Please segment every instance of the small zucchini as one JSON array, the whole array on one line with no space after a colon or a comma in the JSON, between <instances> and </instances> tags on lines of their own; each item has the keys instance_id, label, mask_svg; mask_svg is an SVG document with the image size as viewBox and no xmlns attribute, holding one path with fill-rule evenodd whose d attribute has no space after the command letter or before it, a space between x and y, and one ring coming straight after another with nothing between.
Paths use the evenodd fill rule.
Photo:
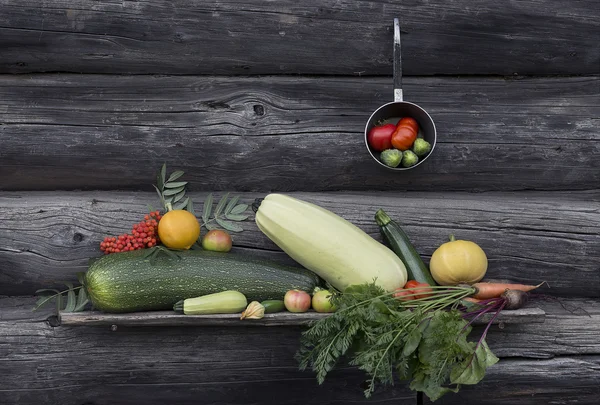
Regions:
<instances>
[{"instance_id":1,"label":"small zucchini","mask_svg":"<svg viewBox=\"0 0 600 405\"><path fill-rule=\"evenodd\" d=\"M247 299L244 294L237 291L230 290L221 292L183 300L177 302L172 309L176 312L183 313L187 315L210 314L226 314L242 312L248 305Z\"/></svg>"},{"instance_id":2,"label":"small zucchini","mask_svg":"<svg viewBox=\"0 0 600 405\"><path fill-rule=\"evenodd\" d=\"M265 313L272 313L281 312L285 310L284 300L266 300L260 303L265 307Z\"/></svg>"},{"instance_id":3,"label":"small zucchini","mask_svg":"<svg viewBox=\"0 0 600 405\"><path fill-rule=\"evenodd\" d=\"M415 280L422 283L426 283L432 286L437 285L429 270L412 244L406 234L397 223L390 218L381 208L375 213L375 219L380 229L382 236L396 254L405 264L408 276L408 280Z\"/></svg>"}]
</instances>

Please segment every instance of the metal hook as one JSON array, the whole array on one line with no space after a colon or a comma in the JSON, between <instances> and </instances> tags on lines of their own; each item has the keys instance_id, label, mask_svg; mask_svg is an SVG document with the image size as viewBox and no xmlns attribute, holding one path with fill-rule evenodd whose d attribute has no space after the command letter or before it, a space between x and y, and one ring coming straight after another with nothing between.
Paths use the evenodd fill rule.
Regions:
<instances>
[{"instance_id":1,"label":"metal hook","mask_svg":"<svg viewBox=\"0 0 600 405\"><path fill-rule=\"evenodd\" d=\"M399 19L394 17L394 37L393 60L394 90L394 101L399 102L403 101L402 82L402 73L401 50L401 43L400 32Z\"/></svg>"}]
</instances>

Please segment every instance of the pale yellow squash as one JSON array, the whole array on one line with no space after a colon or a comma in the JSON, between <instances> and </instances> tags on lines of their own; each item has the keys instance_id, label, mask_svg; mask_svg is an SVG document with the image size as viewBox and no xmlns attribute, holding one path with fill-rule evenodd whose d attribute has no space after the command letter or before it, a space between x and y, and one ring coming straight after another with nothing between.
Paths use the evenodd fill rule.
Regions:
<instances>
[{"instance_id":1,"label":"pale yellow squash","mask_svg":"<svg viewBox=\"0 0 600 405\"><path fill-rule=\"evenodd\" d=\"M443 244L434 252L431 258L429 267L432 276L439 285L473 284L479 281L485 276L488 265L487 257L484 251L475 243L471 241L461 240L456 240L452 234L449 241Z\"/></svg>"},{"instance_id":2,"label":"pale yellow squash","mask_svg":"<svg viewBox=\"0 0 600 405\"><path fill-rule=\"evenodd\" d=\"M279 247L301 265L317 274L339 290L343 290L350 285L368 283L375 281L377 285L388 291L403 287L407 280L407 274L405 266L395 253L353 224L330 211L316 205L282 194L270 194L262 200L255 219L260 230Z\"/></svg>"}]
</instances>

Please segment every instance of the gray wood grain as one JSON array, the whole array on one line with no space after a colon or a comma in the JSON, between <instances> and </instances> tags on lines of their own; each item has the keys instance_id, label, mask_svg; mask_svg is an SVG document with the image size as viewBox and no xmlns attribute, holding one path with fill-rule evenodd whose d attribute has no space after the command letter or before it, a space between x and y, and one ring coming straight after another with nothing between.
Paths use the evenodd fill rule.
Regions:
<instances>
[{"instance_id":1,"label":"gray wood grain","mask_svg":"<svg viewBox=\"0 0 600 405\"><path fill-rule=\"evenodd\" d=\"M361 398L363 375L353 368L342 365L321 387L317 386L311 372L299 372L293 358L302 328L293 326L232 328L214 327L119 327L114 333L107 327L50 327L42 318L54 314L51 308L31 313L35 299L31 297L6 297L0 299L0 388L4 403L22 405L43 403L80 404L136 403L159 404L168 402L204 404L254 404L296 404L299 399L317 396L326 404L357 403L385 404L389 403L414 404L414 397L403 384L397 384L394 389L381 391L368 401ZM598 385L600 306L598 300L562 299L536 302L547 313L546 322L491 327L488 337L490 347L499 355L526 357L517 359L504 358L490 369L485 379L476 387L463 387L460 394L443 399L451 403L518 403L536 404L546 400L592 404ZM542 351L551 351L557 358L542 360L536 359Z\"/></svg>"},{"instance_id":2,"label":"gray wood grain","mask_svg":"<svg viewBox=\"0 0 600 405\"><path fill-rule=\"evenodd\" d=\"M402 29L405 75L449 74L586 74L599 72L600 13L594 0L569 1L567 8L562 0L531 0L508 4L482 0L475 5L467 0L434 4L427 2L368 1L342 2L332 0L299 2L289 0L270 2L203 1L199 3L182 0L110 1L75 0L66 2L44 2L26 0L18 2L4 1L0 4L0 72L20 73L35 72L224 74L295 74L392 75L392 18L399 17Z\"/></svg>"},{"instance_id":3,"label":"gray wood grain","mask_svg":"<svg viewBox=\"0 0 600 405\"><path fill-rule=\"evenodd\" d=\"M580 357L567 357L548 360L530 360L514 359L510 361L505 361L491 367L483 380L475 386L461 386L460 393L445 396L434 402L425 399L425 404L446 405L452 404L461 405L465 404L510 405L571 404L597 405L600 392L600 356L582 356Z\"/></svg>"},{"instance_id":4,"label":"gray wood grain","mask_svg":"<svg viewBox=\"0 0 600 405\"><path fill-rule=\"evenodd\" d=\"M52 404L77 405L92 403L96 405L115 404L211 404L297 405L299 398L319 397L323 404L331 405L344 403L387 404L391 402L406 405L414 403L414 396L405 386L398 386L370 400L363 398L364 375L357 369L345 366L333 373L325 385L319 387L312 373L299 371L294 357L301 331L296 327L266 328L228 328L216 327L194 328L120 328L114 333L107 327L51 327L45 322L28 320L15 298L0 299L0 313L6 314L7 320L0 320L0 400L3 404ZM35 303L32 298L21 298L19 302ZM13 305L18 305L16 314L11 315Z\"/></svg>"},{"instance_id":5,"label":"gray wood grain","mask_svg":"<svg viewBox=\"0 0 600 405\"><path fill-rule=\"evenodd\" d=\"M540 308L545 311L544 323L526 324L511 323L491 327L488 333L487 340L490 346L494 348L494 353L501 357L520 357L546 359L567 355L598 354L600 350L598 336L600 336L600 301L596 299L571 299L550 297L533 294L528 305ZM482 332L482 328L478 327L473 333L476 335Z\"/></svg>"},{"instance_id":6,"label":"gray wood grain","mask_svg":"<svg viewBox=\"0 0 600 405\"><path fill-rule=\"evenodd\" d=\"M254 78L73 75L0 76L0 190L107 189L151 189L150 182L162 163L185 171L194 190L292 191L355 190L535 190L597 189L600 182L600 77L542 78L507 80L495 78L412 78L405 80L405 99L421 105L432 115L438 130L438 143L432 156L418 168L402 173L387 171L372 160L364 145L364 125L374 109L392 100L392 80L372 78L336 78L276 77Z\"/></svg>"},{"instance_id":7,"label":"gray wood grain","mask_svg":"<svg viewBox=\"0 0 600 405\"><path fill-rule=\"evenodd\" d=\"M122 326L162 326L167 327L176 326L291 326L306 325L313 321L325 318L330 314L313 312L299 313L284 312L264 315L263 319L252 319L240 320L240 314L188 315L177 314L171 311L155 311L120 314L109 314L96 311L83 311L81 312L60 312L59 317L61 325L68 326ZM529 307L511 311L503 311L492 321L496 324L530 323L543 323L545 319L545 313L541 308ZM493 319L489 313L476 320L474 324L486 324Z\"/></svg>"},{"instance_id":8,"label":"gray wood grain","mask_svg":"<svg viewBox=\"0 0 600 405\"><path fill-rule=\"evenodd\" d=\"M544 312L543 322L521 323L511 315L503 315L514 319L510 322L504 322L493 325L489 330L487 339L495 354L502 358L516 357L538 359L548 359L559 356L571 356L600 354L600 341L597 337L600 333L600 303L599 299L575 298L557 298L534 295L526 308ZM298 325L278 325L272 328L252 327L247 322L240 328L213 326L174 325L167 327L117 325L117 333L131 333L136 332L137 336L156 333L170 335L174 329L182 336L191 336L204 335L207 343L215 333L242 336L249 331L275 336L281 334L288 336L280 343L295 341L294 334L304 329ZM57 314L55 306L50 304L32 312L35 302L35 297L0 297L0 322L14 324L27 323L41 323L49 327L48 320L54 325L58 325L54 319ZM64 323L54 331L61 331L77 329L85 336L91 336L95 332L103 335L113 325L68 325ZM476 336L483 332L483 326L476 326L472 334Z\"/></svg>"},{"instance_id":9,"label":"gray wood grain","mask_svg":"<svg viewBox=\"0 0 600 405\"><path fill-rule=\"evenodd\" d=\"M427 264L432 252L452 233L458 238L475 241L485 250L489 261L487 278L504 279L530 284L546 281L550 287L544 286L537 291L555 295L600 297L600 194L592 192L459 193L291 193L296 197L315 203L351 221L377 240L382 240L374 220L375 210L382 208L402 225ZM147 210L148 204L158 207L156 194L148 192L4 192L0 194L0 294L32 294L37 288L45 288L63 281L76 281L75 272L86 270L88 258L100 255L99 242L106 236L129 232L132 224L139 222ZM249 210L250 219L242 223L245 230L232 236L235 249L285 263L294 263L259 231ZM234 193L247 203L266 195L258 193ZM207 193L190 193L194 206L201 207Z\"/></svg>"}]
</instances>

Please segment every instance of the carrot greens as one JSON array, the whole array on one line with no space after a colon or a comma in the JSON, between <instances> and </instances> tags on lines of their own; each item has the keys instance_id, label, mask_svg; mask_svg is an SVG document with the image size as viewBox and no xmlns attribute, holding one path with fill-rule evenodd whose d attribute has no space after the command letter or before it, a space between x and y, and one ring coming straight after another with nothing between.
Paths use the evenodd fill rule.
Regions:
<instances>
[{"instance_id":1,"label":"carrot greens","mask_svg":"<svg viewBox=\"0 0 600 405\"><path fill-rule=\"evenodd\" d=\"M377 385L393 385L395 379L410 381L411 390L421 391L434 401L446 393L458 391L461 384L476 384L482 379L487 368L499 361L486 344L484 336L477 343L467 340L472 328L458 308L460 300L472 293L472 289L450 287L422 300L400 301L373 283L351 286L342 293L333 293L332 302L339 309L330 316L316 321L303 333L297 357L302 370L310 368L315 372L319 383L323 383L328 372L344 357L367 374L369 382L364 395L370 398Z\"/></svg>"}]
</instances>

